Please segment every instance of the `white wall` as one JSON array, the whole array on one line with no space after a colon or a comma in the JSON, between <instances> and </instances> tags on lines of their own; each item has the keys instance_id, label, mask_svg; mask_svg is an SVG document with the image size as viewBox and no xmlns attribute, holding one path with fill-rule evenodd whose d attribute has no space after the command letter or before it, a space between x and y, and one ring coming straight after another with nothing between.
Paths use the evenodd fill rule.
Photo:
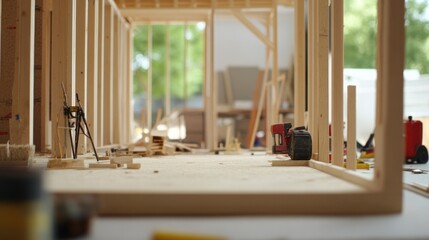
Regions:
<instances>
[{"instance_id":1,"label":"white wall","mask_svg":"<svg viewBox=\"0 0 429 240\"><path fill-rule=\"evenodd\" d=\"M215 15L215 37L214 35L215 67L215 71L223 70L230 66L257 66L263 70L265 66L265 45L249 30L238 20L232 16L219 15ZM294 11L290 8L280 8L278 15L278 50L279 68L287 69L293 57L294 39ZM265 27L260 22L252 21L264 34L266 31Z\"/></svg>"}]
</instances>

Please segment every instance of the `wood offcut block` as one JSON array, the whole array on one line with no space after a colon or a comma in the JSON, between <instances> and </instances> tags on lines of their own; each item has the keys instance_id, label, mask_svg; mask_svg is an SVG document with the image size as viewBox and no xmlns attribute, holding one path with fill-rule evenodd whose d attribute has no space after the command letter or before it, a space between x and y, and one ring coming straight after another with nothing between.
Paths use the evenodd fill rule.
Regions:
<instances>
[{"instance_id":1,"label":"wood offcut block","mask_svg":"<svg viewBox=\"0 0 429 240\"><path fill-rule=\"evenodd\" d=\"M90 165L89 163L89 168L108 169L115 169L117 168L117 164L107 163L91 163Z\"/></svg>"},{"instance_id":2,"label":"wood offcut block","mask_svg":"<svg viewBox=\"0 0 429 240\"><path fill-rule=\"evenodd\" d=\"M132 163L133 159L133 157L131 156L119 156L117 157L113 157L110 162L113 164L125 164Z\"/></svg>"},{"instance_id":3,"label":"wood offcut block","mask_svg":"<svg viewBox=\"0 0 429 240\"><path fill-rule=\"evenodd\" d=\"M82 169L85 167L84 164L84 160L80 159L74 160L64 160L56 159L52 159L48 161L47 168L50 169Z\"/></svg>"},{"instance_id":4,"label":"wood offcut block","mask_svg":"<svg viewBox=\"0 0 429 240\"><path fill-rule=\"evenodd\" d=\"M141 164L139 163L128 163L127 165L127 169L140 169L141 168Z\"/></svg>"}]
</instances>

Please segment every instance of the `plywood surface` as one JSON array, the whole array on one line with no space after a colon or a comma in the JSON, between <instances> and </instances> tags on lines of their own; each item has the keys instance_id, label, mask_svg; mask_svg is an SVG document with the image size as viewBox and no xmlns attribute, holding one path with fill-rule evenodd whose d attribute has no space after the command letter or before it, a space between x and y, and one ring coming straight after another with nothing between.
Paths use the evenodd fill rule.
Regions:
<instances>
[{"instance_id":1,"label":"plywood surface","mask_svg":"<svg viewBox=\"0 0 429 240\"><path fill-rule=\"evenodd\" d=\"M226 156L222 155L202 155L196 156L180 155L172 156L133 159L137 163L141 163L142 167L138 170L116 169L90 170L47 170L45 176L45 186L51 192L77 192L100 193L260 193L304 193L308 192L317 193L365 192L363 188L339 179L309 167L272 167L269 160L276 160L274 155L253 156L249 155ZM87 160L88 165L92 160Z\"/></svg>"}]
</instances>

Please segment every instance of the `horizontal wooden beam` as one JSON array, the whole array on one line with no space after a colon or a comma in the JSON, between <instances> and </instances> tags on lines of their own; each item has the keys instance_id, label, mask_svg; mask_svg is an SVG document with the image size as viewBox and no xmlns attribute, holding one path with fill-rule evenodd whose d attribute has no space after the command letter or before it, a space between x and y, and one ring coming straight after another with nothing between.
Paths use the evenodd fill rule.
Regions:
<instances>
[{"instance_id":1,"label":"horizontal wooden beam","mask_svg":"<svg viewBox=\"0 0 429 240\"><path fill-rule=\"evenodd\" d=\"M144 0L143 0L115 0L118 7L122 9L127 8L151 8L164 9L168 8L185 9L199 9L203 8L210 9L233 8L271 8L273 4L277 0L245 0L247 1L239 0L216 1L210 0L200 0L178 1L177 0L173 1ZM291 0L284 0L281 4L291 5L293 1Z\"/></svg>"},{"instance_id":2,"label":"horizontal wooden beam","mask_svg":"<svg viewBox=\"0 0 429 240\"><path fill-rule=\"evenodd\" d=\"M181 10L179 11L176 9L165 10L151 9L124 9L119 12L125 17L131 18L135 21L165 21L184 20L188 20L205 21L210 14L210 10L192 9Z\"/></svg>"}]
</instances>

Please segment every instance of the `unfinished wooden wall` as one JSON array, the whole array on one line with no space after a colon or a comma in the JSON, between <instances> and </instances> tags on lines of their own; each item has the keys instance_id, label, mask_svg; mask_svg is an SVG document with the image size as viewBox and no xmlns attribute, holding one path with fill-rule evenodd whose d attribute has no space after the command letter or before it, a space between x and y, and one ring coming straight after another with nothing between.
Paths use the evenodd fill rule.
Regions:
<instances>
[{"instance_id":1,"label":"unfinished wooden wall","mask_svg":"<svg viewBox=\"0 0 429 240\"><path fill-rule=\"evenodd\" d=\"M96 146L103 146L107 144L127 144L131 138L131 77L130 44L131 28L119 12L113 0L63 0L59 1L45 0L1 0L1 38L0 119L0 143L10 142L20 144L37 144L37 150L45 151L48 147L55 157L70 156L70 139L68 135L67 122L63 112L64 101L71 106L77 105L76 98L77 92ZM84 153L92 147L83 136L80 140L79 153ZM63 98L62 83L68 98ZM104 62L106 54L108 60ZM105 28L106 23L111 25ZM110 116L106 119L106 113Z\"/></svg>"},{"instance_id":2,"label":"unfinished wooden wall","mask_svg":"<svg viewBox=\"0 0 429 240\"><path fill-rule=\"evenodd\" d=\"M15 67L15 61L10 60L15 58L15 48L16 44L15 39L16 32L17 12L18 2L15 0L2 0L1 43L1 68L0 85L5 87L0 87L0 143L6 143L10 139L9 128L9 120L12 115L12 86L14 81Z\"/></svg>"}]
</instances>

